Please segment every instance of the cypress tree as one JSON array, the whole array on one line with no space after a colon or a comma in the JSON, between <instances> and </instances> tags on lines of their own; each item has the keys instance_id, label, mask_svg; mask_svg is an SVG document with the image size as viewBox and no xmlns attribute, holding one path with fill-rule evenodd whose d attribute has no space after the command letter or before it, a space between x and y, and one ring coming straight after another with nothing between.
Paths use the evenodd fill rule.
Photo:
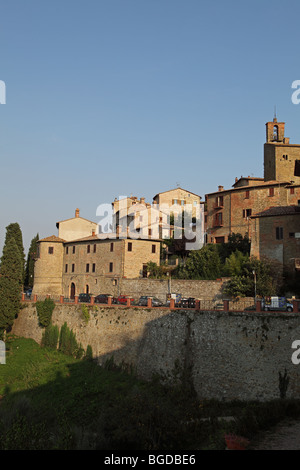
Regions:
<instances>
[{"instance_id":1,"label":"cypress tree","mask_svg":"<svg viewBox=\"0 0 300 470\"><path fill-rule=\"evenodd\" d=\"M20 309L20 300L22 288L22 265L21 258L17 244L14 238L10 238L8 237L4 245L1 261L0 274L0 337L2 337L4 332L5 331L10 329Z\"/></svg>"},{"instance_id":2,"label":"cypress tree","mask_svg":"<svg viewBox=\"0 0 300 470\"><path fill-rule=\"evenodd\" d=\"M17 245L20 255L21 260L22 276L22 284L24 283L25 273L25 254L24 250L22 232L20 227L18 223L10 223L6 228L6 233L5 244L9 239L14 238L15 241Z\"/></svg>"},{"instance_id":3,"label":"cypress tree","mask_svg":"<svg viewBox=\"0 0 300 470\"><path fill-rule=\"evenodd\" d=\"M39 234L37 234L31 241L31 242L28 253L25 271L25 279L24 283L26 287L31 287L32 289L34 282L34 269L35 257L37 253L37 243L39 239Z\"/></svg>"}]
</instances>

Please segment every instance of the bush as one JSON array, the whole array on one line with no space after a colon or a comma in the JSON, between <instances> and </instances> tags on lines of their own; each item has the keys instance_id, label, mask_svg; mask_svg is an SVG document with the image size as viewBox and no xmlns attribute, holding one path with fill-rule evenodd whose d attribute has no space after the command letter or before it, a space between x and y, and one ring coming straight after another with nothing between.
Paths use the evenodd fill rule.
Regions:
<instances>
[{"instance_id":1,"label":"bush","mask_svg":"<svg viewBox=\"0 0 300 470\"><path fill-rule=\"evenodd\" d=\"M36 302L36 308L38 316L40 326L46 328L50 325L52 318L52 314L55 307L55 303L49 298L47 298L43 301L40 301Z\"/></svg>"},{"instance_id":2,"label":"bush","mask_svg":"<svg viewBox=\"0 0 300 470\"><path fill-rule=\"evenodd\" d=\"M65 322L62 327L60 332L59 341L59 350L65 354L71 356L78 358L82 357L83 352L82 347L78 345L75 334L74 334L73 330L68 328L67 323Z\"/></svg>"},{"instance_id":3,"label":"bush","mask_svg":"<svg viewBox=\"0 0 300 470\"><path fill-rule=\"evenodd\" d=\"M53 326L55 325L50 324L45 330L43 334L42 341L42 345L43 347L47 347L53 349L57 349L58 342L59 336L59 329L57 325Z\"/></svg>"}]
</instances>

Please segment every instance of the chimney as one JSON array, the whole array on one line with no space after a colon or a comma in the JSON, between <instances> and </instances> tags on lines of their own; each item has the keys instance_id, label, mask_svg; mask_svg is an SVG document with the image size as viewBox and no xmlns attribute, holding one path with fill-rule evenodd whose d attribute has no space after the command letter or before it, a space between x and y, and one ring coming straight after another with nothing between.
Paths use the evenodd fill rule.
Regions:
<instances>
[{"instance_id":1,"label":"chimney","mask_svg":"<svg viewBox=\"0 0 300 470\"><path fill-rule=\"evenodd\" d=\"M235 183L238 182L238 178L236 176L235 179Z\"/></svg>"},{"instance_id":2,"label":"chimney","mask_svg":"<svg viewBox=\"0 0 300 470\"><path fill-rule=\"evenodd\" d=\"M218 187L218 191L223 191L224 187L220 185Z\"/></svg>"},{"instance_id":3,"label":"chimney","mask_svg":"<svg viewBox=\"0 0 300 470\"><path fill-rule=\"evenodd\" d=\"M140 198L140 203L143 204L145 204L145 198L143 197Z\"/></svg>"},{"instance_id":4,"label":"chimney","mask_svg":"<svg viewBox=\"0 0 300 470\"><path fill-rule=\"evenodd\" d=\"M80 212L78 208L75 210L75 217L78 218L79 218L79 212Z\"/></svg>"}]
</instances>

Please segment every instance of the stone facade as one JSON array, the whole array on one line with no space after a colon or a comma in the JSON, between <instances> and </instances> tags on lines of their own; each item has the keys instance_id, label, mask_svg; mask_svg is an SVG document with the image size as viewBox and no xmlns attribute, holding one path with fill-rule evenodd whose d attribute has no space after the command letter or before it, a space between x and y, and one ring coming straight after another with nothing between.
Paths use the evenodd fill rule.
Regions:
<instances>
[{"instance_id":1,"label":"stone facade","mask_svg":"<svg viewBox=\"0 0 300 470\"><path fill-rule=\"evenodd\" d=\"M95 227L91 223L81 224L80 234L85 226L85 238L71 240L67 228L70 224L70 233L74 236L74 227L79 219L76 215L75 219L70 219L64 223L63 232L66 239L54 236L40 240L38 254L35 264L35 272L33 294L63 296L72 298L80 293L87 292L97 295L103 293L101 280L106 279L112 280L117 285L123 277L136 278L147 276L146 265L151 261L160 265L160 241L156 239L130 239L120 233L102 234L90 233L90 229Z\"/></svg>"},{"instance_id":2,"label":"stone facade","mask_svg":"<svg viewBox=\"0 0 300 470\"><path fill-rule=\"evenodd\" d=\"M266 124L267 141L264 147L264 178L246 177L237 178L231 189L224 190L224 186L219 186L218 191L206 195L206 230L208 243L219 243L228 241L228 236L232 233L248 234L251 239L251 216L274 206L296 205L300 200L300 177L294 176L296 160L300 159L300 145L290 145L289 140L284 137L284 123L279 123L275 120ZM275 133L272 128L278 124L278 128Z\"/></svg>"},{"instance_id":3,"label":"stone facade","mask_svg":"<svg viewBox=\"0 0 300 470\"><path fill-rule=\"evenodd\" d=\"M279 384L279 372L283 375L286 369L290 381L287 390L287 398L298 398L300 391L300 366L292 363L292 343L300 338L300 316L296 313L257 313L198 311L189 311L154 308L134 308L89 306L90 320L85 324L80 305L56 305L51 321L60 327L66 322L73 330L77 339L85 349L90 343L95 357L101 365L112 355L116 363L124 362L132 365L138 376L147 380L152 378L153 374L158 374L170 380L174 375L175 366L182 370L189 370L190 380L200 399L235 400L272 400L280 397ZM12 333L18 336L29 337L40 343L43 330L39 327L35 305L31 303L22 309L14 324Z\"/></svg>"},{"instance_id":4,"label":"stone facade","mask_svg":"<svg viewBox=\"0 0 300 470\"><path fill-rule=\"evenodd\" d=\"M300 206L282 206L280 207L275 207L257 214L252 218L253 222L253 228L251 246L251 254L259 259L266 257L277 262L283 271L293 274L300 269Z\"/></svg>"}]
</instances>

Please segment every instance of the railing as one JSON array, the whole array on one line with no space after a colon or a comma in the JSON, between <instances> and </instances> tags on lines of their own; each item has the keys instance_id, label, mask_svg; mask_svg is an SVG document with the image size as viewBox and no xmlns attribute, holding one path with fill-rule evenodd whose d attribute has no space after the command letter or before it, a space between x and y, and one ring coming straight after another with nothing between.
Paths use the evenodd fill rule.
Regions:
<instances>
[{"instance_id":1,"label":"railing","mask_svg":"<svg viewBox=\"0 0 300 470\"><path fill-rule=\"evenodd\" d=\"M168 303L162 305L158 307L160 308L174 310L183 310L190 309L196 311L212 311L235 312L261 312L265 313L261 304L261 300L254 301L250 300L229 300L225 299L221 300L202 300L196 299L193 305L184 307L176 304L175 299L171 299ZM24 294L22 294L22 302L34 302L32 303L50 298L57 304L77 304L84 303L88 305L95 305L95 298L92 295L89 302L80 302L78 296L73 299L67 298L63 296L37 295L38 294L33 295L29 298ZM132 301L129 297L126 301L126 303L114 303L112 297L108 297L108 303L97 303L96 305L100 305L104 307L147 308L157 307L153 304L153 306L151 297L147 299L147 305L139 306L137 301ZM300 299L295 299L293 302L293 313L300 313Z\"/></svg>"}]
</instances>

